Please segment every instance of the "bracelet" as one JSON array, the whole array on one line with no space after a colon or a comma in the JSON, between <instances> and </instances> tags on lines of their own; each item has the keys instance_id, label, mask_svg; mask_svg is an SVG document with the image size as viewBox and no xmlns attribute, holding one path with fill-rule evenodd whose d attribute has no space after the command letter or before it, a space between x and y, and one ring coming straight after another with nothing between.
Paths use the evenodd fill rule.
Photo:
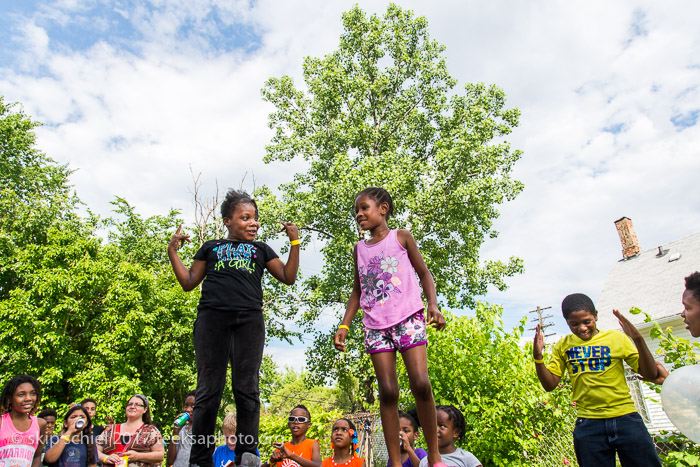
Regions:
<instances>
[{"instance_id":1,"label":"bracelet","mask_svg":"<svg viewBox=\"0 0 700 467\"><path fill-rule=\"evenodd\" d=\"M346 325L342 324L338 326L338 329L345 329L349 331L351 329Z\"/></svg>"},{"instance_id":2,"label":"bracelet","mask_svg":"<svg viewBox=\"0 0 700 467\"><path fill-rule=\"evenodd\" d=\"M67 443L69 443L71 438L69 436L65 435L63 437L62 435L60 439L62 439Z\"/></svg>"},{"instance_id":3,"label":"bracelet","mask_svg":"<svg viewBox=\"0 0 700 467\"><path fill-rule=\"evenodd\" d=\"M539 359L539 360L533 357L534 362L537 364L544 363L544 359Z\"/></svg>"},{"instance_id":4,"label":"bracelet","mask_svg":"<svg viewBox=\"0 0 700 467\"><path fill-rule=\"evenodd\" d=\"M293 239L290 243L291 246L298 245L300 244L300 240L298 239L294 240Z\"/></svg>"}]
</instances>

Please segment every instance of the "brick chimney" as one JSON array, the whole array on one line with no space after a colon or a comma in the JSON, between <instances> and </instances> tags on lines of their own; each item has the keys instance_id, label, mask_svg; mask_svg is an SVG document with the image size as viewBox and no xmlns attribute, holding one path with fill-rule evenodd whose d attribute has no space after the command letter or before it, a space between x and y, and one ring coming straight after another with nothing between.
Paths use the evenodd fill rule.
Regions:
<instances>
[{"instance_id":1,"label":"brick chimney","mask_svg":"<svg viewBox=\"0 0 700 467\"><path fill-rule=\"evenodd\" d=\"M614 222L622 245L622 249L623 259L626 260L634 257L639 254L640 250L639 242L638 240L631 220L625 216Z\"/></svg>"}]
</instances>

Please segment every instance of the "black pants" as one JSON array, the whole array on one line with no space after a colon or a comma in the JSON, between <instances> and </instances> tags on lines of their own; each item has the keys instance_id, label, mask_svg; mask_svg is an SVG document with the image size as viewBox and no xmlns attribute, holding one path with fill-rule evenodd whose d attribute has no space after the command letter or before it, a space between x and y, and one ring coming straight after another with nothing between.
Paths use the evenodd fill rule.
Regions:
<instances>
[{"instance_id":1,"label":"black pants","mask_svg":"<svg viewBox=\"0 0 700 467\"><path fill-rule=\"evenodd\" d=\"M232 383L237 415L237 426L236 463L239 463L244 452L256 453L258 441L260 410L259 387L259 375L265 340L265 331L263 315L261 310L224 312L200 308L194 326L194 344L197 367L197 386L192 428L193 442L190 455L190 463L206 467L213 467L213 455L216 445L216 421L226 381L226 372L229 361L231 362Z\"/></svg>"}]
</instances>

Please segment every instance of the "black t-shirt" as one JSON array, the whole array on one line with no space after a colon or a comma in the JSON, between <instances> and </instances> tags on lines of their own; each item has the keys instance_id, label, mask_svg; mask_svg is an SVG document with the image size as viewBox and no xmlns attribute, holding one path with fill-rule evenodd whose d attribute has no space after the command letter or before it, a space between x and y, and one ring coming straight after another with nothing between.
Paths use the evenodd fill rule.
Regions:
<instances>
[{"instance_id":1,"label":"black t-shirt","mask_svg":"<svg viewBox=\"0 0 700 467\"><path fill-rule=\"evenodd\" d=\"M265 269L265 263L279 256L268 245L262 242L244 242L221 239L208 241L203 244L195 255L193 259L206 261L206 275L202 285L202 290L199 306L222 311L249 310L261 310L263 295L261 282Z\"/></svg>"},{"instance_id":2,"label":"black t-shirt","mask_svg":"<svg viewBox=\"0 0 700 467\"><path fill-rule=\"evenodd\" d=\"M105 429L105 427L101 425L93 425L92 428L92 434L94 438L97 438Z\"/></svg>"}]
</instances>

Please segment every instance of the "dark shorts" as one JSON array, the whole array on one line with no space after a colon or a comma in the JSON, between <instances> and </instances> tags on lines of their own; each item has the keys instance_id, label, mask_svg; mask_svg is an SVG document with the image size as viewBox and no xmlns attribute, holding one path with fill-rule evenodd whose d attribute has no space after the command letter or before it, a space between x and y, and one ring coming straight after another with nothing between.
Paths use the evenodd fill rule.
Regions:
<instances>
[{"instance_id":1,"label":"dark shorts","mask_svg":"<svg viewBox=\"0 0 700 467\"><path fill-rule=\"evenodd\" d=\"M366 353L373 353L393 351L397 351L402 352L412 347L427 344L427 334L423 309L395 325L385 329L374 329L364 328L364 337Z\"/></svg>"}]
</instances>

